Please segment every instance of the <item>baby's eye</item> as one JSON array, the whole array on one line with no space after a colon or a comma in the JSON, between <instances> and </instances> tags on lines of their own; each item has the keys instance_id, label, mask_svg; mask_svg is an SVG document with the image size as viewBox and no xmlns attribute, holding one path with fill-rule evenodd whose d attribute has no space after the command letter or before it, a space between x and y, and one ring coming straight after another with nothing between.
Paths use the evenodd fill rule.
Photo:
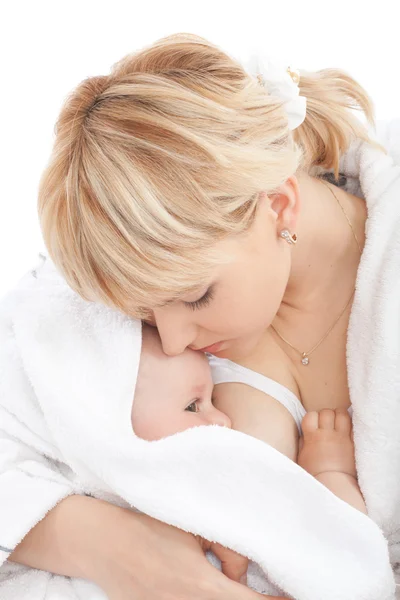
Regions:
<instances>
[{"instance_id":1,"label":"baby's eye","mask_svg":"<svg viewBox=\"0 0 400 600\"><path fill-rule=\"evenodd\" d=\"M185 410L190 412L194 412L197 413L198 411L198 404L199 399L194 400L192 403L187 406Z\"/></svg>"}]
</instances>

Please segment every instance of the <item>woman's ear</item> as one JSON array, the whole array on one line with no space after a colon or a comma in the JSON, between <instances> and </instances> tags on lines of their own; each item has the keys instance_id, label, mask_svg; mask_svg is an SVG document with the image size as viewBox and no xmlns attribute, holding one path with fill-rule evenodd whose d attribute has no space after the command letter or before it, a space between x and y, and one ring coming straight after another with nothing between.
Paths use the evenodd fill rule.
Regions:
<instances>
[{"instance_id":1,"label":"woman's ear","mask_svg":"<svg viewBox=\"0 0 400 600\"><path fill-rule=\"evenodd\" d=\"M276 221L278 230L288 229L293 234L296 230L301 202L298 178L294 175L290 177L281 185L268 195L270 199L270 207L276 214Z\"/></svg>"}]
</instances>

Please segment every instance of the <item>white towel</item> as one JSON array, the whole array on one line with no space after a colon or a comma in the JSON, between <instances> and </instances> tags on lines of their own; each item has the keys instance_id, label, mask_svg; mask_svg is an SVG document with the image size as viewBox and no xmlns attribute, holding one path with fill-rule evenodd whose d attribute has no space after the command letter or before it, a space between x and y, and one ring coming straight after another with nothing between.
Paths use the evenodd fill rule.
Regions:
<instances>
[{"instance_id":1,"label":"white towel","mask_svg":"<svg viewBox=\"0 0 400 600\"><path fill-rule=\"evenodd\" d=\"M361 265L349 336L349 370L360 481L373 521L338 498L297 465L266 444L240 432L213 426L192 429L152 443L136 438L131 427L131 407L140 349L140 325L117 312L81 299L69 289L47 258L33 273L28 273L1 303L0 312L0 552L3 562L22 537L61 499L72 493L88 493L138 510L236 550L251 559L257 589L269 591L266 581L298 600L393 600L394 582L382 529L395 541L399 526L399 368L399 288L391 285L399 271L400 168L366 144L355 143L343 161L343 170L359 181L370 211L367 245ZM0 569L0 596L1 600L65 599L100 600L106 597L95 585L81 580L59 577L5 562Z\"/></svg>"}]
</instances>

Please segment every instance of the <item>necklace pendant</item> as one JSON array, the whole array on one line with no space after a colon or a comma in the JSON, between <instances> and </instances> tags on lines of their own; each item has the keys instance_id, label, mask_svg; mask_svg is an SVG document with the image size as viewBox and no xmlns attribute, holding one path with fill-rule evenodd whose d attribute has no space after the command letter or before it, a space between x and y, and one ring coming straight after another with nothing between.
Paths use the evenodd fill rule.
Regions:
<instances>
[{"instance_id":1,"label":"necklace pendant","mask_svg":"<svg viewBox=\"0 0 400 600\"><path fill-rule=\"evenodd\" d=\"M309 359L306 353L303 353L302 356L301 363L305 366L307 366L309 363Z\"/></svg>"}]
</instances>

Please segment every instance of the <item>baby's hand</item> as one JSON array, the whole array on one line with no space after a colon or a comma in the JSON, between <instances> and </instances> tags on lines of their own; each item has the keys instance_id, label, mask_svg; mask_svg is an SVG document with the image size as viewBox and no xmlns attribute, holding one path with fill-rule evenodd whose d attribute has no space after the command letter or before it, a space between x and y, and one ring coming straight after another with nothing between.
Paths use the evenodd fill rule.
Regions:
<instances>
[{"instance_id":1,"label":"baby's hand","mask_svg":"<svg viewBox=\"0 0 400 600\"><path fill-rule=\"evenodd\" d=\"M248 558L241 555L232 550L227 548L216 542L210 542L196 535L204 552L211 550L221 562L221 567L222 573L232 580L242 584L247 585L247 580Z\"/></svg>"},{"instance_id":2,"label":"baby's hand","mask_svg":"<svg viewBox=\"0 0 400 600\"><path fill-rule=\"evenodd\" d=\"M302 422L303 438L300 438L300 449L298 457L298 464L316 478L320 473L335 472L341 472L356 478L356 470L352 426L350 417L346 409L324 409L319 412L312 411L307 413Z\"/></svg>"},{"instance_id":3,"label":"baby's hand","mask_svg":"<svg viewBox=\"0 0 400 600\"><path fill-rule=\"evenodd\" d=\"M303 437L299 439L300 450L298 458L298 464L312 475L321 483L337 496L364 514L368 514L365 502L358 484L355 457L352 423L347 410L343 409L324 409L319 412L308 412L302 422Z\"/></svg>"}]
</instances>

